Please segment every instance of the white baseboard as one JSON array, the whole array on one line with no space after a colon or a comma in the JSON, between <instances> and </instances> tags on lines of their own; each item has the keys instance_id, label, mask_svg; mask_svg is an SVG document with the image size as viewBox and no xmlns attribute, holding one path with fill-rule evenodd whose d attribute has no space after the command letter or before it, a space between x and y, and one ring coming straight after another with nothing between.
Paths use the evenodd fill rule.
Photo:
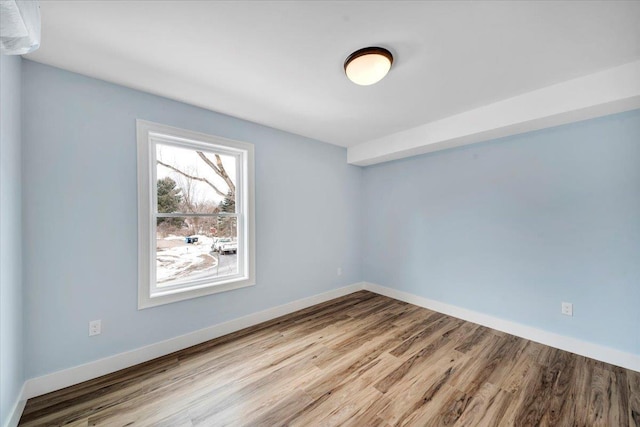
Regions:
<instances>
[{"instance_id":1,"label":"white baseboard","mask_svg":"<svg viewBox=\"0 0 640 427\"><path fill-rule=\"evenodd\" d=\"M553 347L640 372L640 356L539 329L437 301L394 289L366 282L361 282L295 301L212 326L157 343L28 380L24 383L21 399L17 402L12 417L6 427L13 427L17 424L27 399L51 392L154 359L171 353L308 307L364 289L376 293L442 313Z\"/></svg>"},{"instance_id":2,"label":"white baseboard","mask_svg":"<svg viewBox=\"0 0 640 427\"><path fill-rule=\"evenodd\" d=\"M625 352L615 349L528 326L515 322L502 319L489 315L459 307L379 285L365 282L364 289L375 293L399 300L468 321L513 335L566 351L618 366L640 372L640 355Z\"/></svg>"},{"instance_id":3,"label":"white baseboard","mask_svg":"<svg viewBox=\"0 0 640 427\"><path fill-rule=\"evenodd\" d=\"M183 335L126 352L104 358L81 365L27 380L23 388L22 401L38 396L133 366L207 341L305 308L364 289L362 282L354 284L288 303L202 329Z\"/></svg>"},{"instance_id":4,"label":"white baseboard","mask_svg":"<svg viewBox=\"0 0 640 427\"><path fill-rule=\"evenodd\" d=\"M23 384L20 394L17 397L17 399L13 407L9 417L6 421L4 427L14 427L18 426L19 421L23 411L26 404L26 399L22 396L24 396L25 386L27 384Z\"/></svg>"}]
</instances>

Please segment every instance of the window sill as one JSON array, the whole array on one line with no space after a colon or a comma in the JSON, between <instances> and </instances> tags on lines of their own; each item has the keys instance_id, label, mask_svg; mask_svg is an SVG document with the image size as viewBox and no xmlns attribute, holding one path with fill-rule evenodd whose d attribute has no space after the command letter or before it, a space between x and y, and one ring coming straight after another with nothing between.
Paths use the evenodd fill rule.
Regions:
<instances>
[{"instance_id":1,"label":"window sill","mask_svg":"<svg viewBox=\"0 0 640 427\"><path fill-rule=\"evenodd\" d=\"M167 292L160 292L153 294L139 295L138 306L139 310L180 301L238 289L255 285L255 281L250 279L238 280L224 283L217 282L208 286L200 286L194 289L189 288Z\"/></svg>"}]
</instances>

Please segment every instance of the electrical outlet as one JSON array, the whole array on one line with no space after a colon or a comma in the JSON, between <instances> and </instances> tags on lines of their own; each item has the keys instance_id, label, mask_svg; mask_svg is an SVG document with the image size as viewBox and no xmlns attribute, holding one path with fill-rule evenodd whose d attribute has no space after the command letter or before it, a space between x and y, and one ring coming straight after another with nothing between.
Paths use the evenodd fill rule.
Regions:
<instances>
[{"instance_id":1,"label":"electrical outlet","mask_svg":"<svg viewBox=\"0 0 640 427\"><path fill-rule=\"evenodd\" d=\"M572 316L573 316L573 304L571 303L563 302L561 306L561 311L563 315Z\"/></svg>"},{"instance_id":2,"label":"electrical outlet","mask_svg":"<svg viewBox=\"0 0 640 427\"><path fill-rule=\"evenodd\" d=\"M337 276L341 276L342 274L342 267L338 267L337 270Z\"/></svg>"},{"instance_id":3,"label":"electrical outlet","mask_svg":"<svg viewBox=\"0 0 640 427\"><path fill-rule=\"evenodd\" d=\"M96 320L89 322L89 336L92 336L101 334L101 320Z\"/></svg>"}]
</instances>

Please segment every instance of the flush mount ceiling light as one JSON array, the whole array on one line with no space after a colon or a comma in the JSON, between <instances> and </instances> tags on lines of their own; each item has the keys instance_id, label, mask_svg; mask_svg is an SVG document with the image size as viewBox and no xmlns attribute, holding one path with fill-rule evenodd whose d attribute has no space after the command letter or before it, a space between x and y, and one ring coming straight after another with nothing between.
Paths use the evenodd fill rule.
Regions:
<instances>
[{"instance_id":1,"label":"flush mount ceiling light","mask_svg":"<svg viewBox=\"0 0 640 427\"><path fill-rule=\"evenodd\" d=\"M356 51L349 55L345 61L344 66L345 72L348 78L354 83L365 86L376 83L386 76L390 69L393 62L393 56L389 50L379 47L368 47Z\"/></svg>"}]
</instances>

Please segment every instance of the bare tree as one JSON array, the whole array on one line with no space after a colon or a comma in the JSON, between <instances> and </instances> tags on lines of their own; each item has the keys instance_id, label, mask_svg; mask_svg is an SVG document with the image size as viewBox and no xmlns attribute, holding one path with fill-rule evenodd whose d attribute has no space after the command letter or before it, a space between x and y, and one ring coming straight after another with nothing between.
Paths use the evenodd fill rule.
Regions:
<instances>
[{"instance_id":1,"label":"bare tree","mask_svg":"<svg viewBox=\"0 0 640 427\"><path fill-rule=\"evenodd\" d=\"M223 200L235 200L236 186L225 169L220 155L214 154L215 158L215 162L210 159L201 151L196 151L196 153L205 164L209 167L224 181L229 190L224 191L211 181L198 175L192 170L183 170L177 167L164 162L158 158L157 163L179 174L184 178L179 180L183 198L182 203L185 211L191 213L216 213L220 210L219 206L208 203L199 203L196 191L195 181L203 182L213 189L216 193L224 198ZM228 218L208 219L196 217L190 217L187 221L191 234L196 234L200 232L201 228L214 229L228 229L232 221ZM235 235L235 229L227 231L231 235Z\"/></svg>"},{"instance_id":2,"label":"bare tree","mask_svg":"<svg viewBox=\"0 0 640 427\"><path fill-rule=\"evenodd\" d=\"M215 153L216 163L212 162L203 152L197 151L198 156L219 176L224 180L228 187L228 191L226 192L222 191L215 185L207 179L190 174L164 162L157 160L158 164L166 167L190 179L200 181L208 185L218 194L223 197L227 197L230 193L231 197L235 197L235 185L224 168L221 157Z\"/></svg>"},{"instance_id":3,"label":"bare tree","mask_svg":"<svg viewBox=\"0 0 640 427\"><path fill-rule=\"evenodd\" d=\"M182 212L195 213L198 211L198 195L199 197L196 186L196 181L192 178L188 177L184 175L180 175L176 180L177 183L181 190L182 200L180 208ZM191 169L187 169L186 173L190 175L194 175L194 171Z\"/></svg>"}]
</instances>

